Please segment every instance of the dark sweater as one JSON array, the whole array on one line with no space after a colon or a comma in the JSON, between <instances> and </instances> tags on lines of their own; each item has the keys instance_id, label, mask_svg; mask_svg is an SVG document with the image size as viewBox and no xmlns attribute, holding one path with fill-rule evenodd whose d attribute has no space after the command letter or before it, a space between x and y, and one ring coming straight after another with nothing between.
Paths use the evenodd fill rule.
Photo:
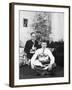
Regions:
<instances>
[{"instance_id":1,"label":"dark sweater","mask_svg":"<svg viewBox=\"0 0 72 90\"><path fill-rule=\"evenodd\" d=\"M33 44L36 49L38 49L39 45L38 47L38 42L36 40L34 44L32 41L33 40L28 40L25 45L24 51L27 55L27 58L31 59L34 53L30 53L31 48L32 50Z\"/></svg>"}]
</instances>

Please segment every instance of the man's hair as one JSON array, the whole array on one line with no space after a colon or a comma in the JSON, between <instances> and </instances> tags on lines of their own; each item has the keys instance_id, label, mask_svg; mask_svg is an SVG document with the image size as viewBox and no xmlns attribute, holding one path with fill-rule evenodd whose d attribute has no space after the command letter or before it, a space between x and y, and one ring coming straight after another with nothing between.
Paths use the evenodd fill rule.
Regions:
<instances>
[{"instance_id":1,"label":"man's hair","mask_svg":"<svg viewBox=\"0 0 72 90\"><path fill-rule=\"evenodd\" d=\"M41 34L41 31L37 31L35 32Z\"/></svg>"},{"instance_id":2,"label":"man's hair","mask_svg":"<svg viewBox=\"0 0 72 90\"><path fill-rule=\"evenodd\" d=\"M48 42L45 40L40 41L46 43Z\"/></svg>"},{"instance_id":3,"label":"man's hair","mask_svg":"<svg viewBox=\"0 0 72 90\"><path fill-rule=\"evenodd\" d=\"M31 32L31 37L33 33L34 35L35 33L36 32Z\"/></svg>"}]
</instances>

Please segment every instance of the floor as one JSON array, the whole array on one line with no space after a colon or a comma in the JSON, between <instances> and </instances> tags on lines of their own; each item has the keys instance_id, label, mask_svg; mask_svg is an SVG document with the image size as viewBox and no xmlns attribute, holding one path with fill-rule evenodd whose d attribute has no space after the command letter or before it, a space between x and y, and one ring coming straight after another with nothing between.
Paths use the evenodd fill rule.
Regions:
<instances>
[{"instance_id":1,"label":"floor","mask_svg":"<svg viewBox=\"0 0 72 90\"><path fill-rule=\"evenodd\" d=\"M30 66L26 65L22 65L21 67L20 65L19 74L19 79L26 79L39 78L46 78L59 77L63 77L64 76L64 72L63 67L57 65L56 69L54 73L55 74L50 75L46 75L42 76L37 74L34 70L32 70Z\"/></svg>"}]
</instances>

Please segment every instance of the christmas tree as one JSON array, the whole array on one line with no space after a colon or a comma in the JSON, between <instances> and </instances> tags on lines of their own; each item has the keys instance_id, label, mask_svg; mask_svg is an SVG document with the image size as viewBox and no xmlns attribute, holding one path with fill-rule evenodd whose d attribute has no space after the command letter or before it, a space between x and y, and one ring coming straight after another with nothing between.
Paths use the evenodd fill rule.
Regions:
<instances>
[{"instance_id":1,"label":"christmas tree","mask_svg":"<svg viewBox=\"0 0 72 90\"><path fill-rule=\"evenodd\" d=\"M35 16L34 17L33 22L31 26L34 31L40 31L43 37L44 35L45 39L49 40L49 35L51 32L51 14L46 12L36 12Z\"/></svg>"}]
</instances>

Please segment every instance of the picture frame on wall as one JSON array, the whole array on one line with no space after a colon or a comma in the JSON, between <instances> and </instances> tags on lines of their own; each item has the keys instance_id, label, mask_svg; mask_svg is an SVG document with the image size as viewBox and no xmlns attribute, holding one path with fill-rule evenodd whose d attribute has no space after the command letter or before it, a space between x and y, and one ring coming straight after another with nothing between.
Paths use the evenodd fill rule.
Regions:
<instances>
[{"instance_id":1,"label":"picture frame on wall","mask_svg":"<svg viewBox=\"0 0 72 90\"><path fill-rule=\"evenodd\" d=\"M70 84L70 6L56 5L38 4L21 3L17 3L13 2L11 3L9 3L9 51L9 60L9 86L12 87L20 87L25 86L23 87L30 86L38 86L51 85L66 84Z\"/></svg>"}]
</instances>

